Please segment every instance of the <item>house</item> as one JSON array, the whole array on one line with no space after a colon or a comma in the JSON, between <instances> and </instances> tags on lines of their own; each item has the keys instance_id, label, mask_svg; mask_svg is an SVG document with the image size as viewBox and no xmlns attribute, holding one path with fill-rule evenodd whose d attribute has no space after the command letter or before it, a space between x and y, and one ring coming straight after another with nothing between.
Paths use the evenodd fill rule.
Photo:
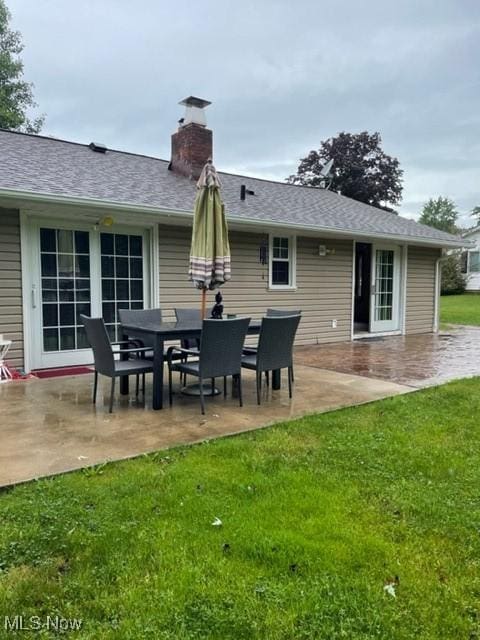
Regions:
<instances>
[{"instance_id":1,"label":"house","mask_svg":"<svg viewBox=\"0 0 480 640\"><path fill-rule=\"evenodd\" d=\"M475 244L465 252L465 266L464 271L466 275L466 291L480 291L480 225L463 234L463 237L472 243Z\"/></svg>"},{"instance_id":2,"label":"house","mask_svg":"<svg viewBox=\"0 0 480 640\"><path fill-rule=\"evenodd\" d=\"M186 113L172 139L171 161L108 149L98 142L86 145L40 136L0 130L0 332L14 341L9 362L26 370L84 364L92 361L78 314L103 315L111 338L118 338L117 308L161 307L166 318L174 318L174 307L199 305L198 293L187 278L195 180L206 160L212 156L213 136L205 121L206 100L185 99ZM261 317L267 307L303 309L297 343L308 344L350 340L366 336L412 334L438 330L439 261L444 249L464 247L465 240L325 190L220 172L230 232L232 256L232 281L223 288L225 311Z\"/></svg>"}]
</instances>

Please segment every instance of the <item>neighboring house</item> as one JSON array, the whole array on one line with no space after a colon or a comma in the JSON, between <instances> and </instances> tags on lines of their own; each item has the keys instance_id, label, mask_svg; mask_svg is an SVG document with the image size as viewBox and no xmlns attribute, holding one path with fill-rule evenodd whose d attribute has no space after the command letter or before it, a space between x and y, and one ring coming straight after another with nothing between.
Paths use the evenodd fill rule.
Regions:
<instances>
[{"instance_id":1,"label":"neighboring house","mask_svg":"<svg viewBox=\"0 0 480 640\"><path fill-rule=\"evenodd\" d=\"M463 234L463 237L468 241L476 244L467 250L465 256L465 273L467 277L466 284L466 289L469 291L480 291L480 225L475 228L470 230Z\"/></svg>"},{"instance_id":2,"label":"neighboring house","mask_svg":"<svg viewBox=\"0 0 480 640\"><path fill-rule=\"evenodd\" d=\"M0 131L0 332L14 341L10 362L27 370L92 362L78 314L103 315L112 339L118 337L117 308L162 307L165 319L173 318L175 306L199 306L199 295L187 278L196 175L212 153L212 132L205 127L204 100L186 100L186 115L172 139L172 161L112 150L97 144L84 145L40 136ZM465 240L328 191L220 172L230 232L232 256L232 280L223 288L225 312L261 317L268 306L303 310L297 344L310 344L344 341L366 336L408 334L436 331L438 323L439 260L443 249L463 247Z\"/></svg>"}]
</instances>

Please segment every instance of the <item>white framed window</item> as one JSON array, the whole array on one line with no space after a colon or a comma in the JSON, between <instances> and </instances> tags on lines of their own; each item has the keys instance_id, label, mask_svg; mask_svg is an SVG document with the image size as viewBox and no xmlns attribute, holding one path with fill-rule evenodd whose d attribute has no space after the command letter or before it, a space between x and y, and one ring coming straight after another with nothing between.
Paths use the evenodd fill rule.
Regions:
<instances>
[{"instance_id":1,"label":"white framed window","mask_svg":"<svg viewBox=\"0 0 480 640\"><path fill-rule=\"evenodd\" d=\"M269 287L276 289L292 289L296 288L296 240L295 236L282 236L271 234L269 244Z\"/></svg>"},{"instance_id":2,"label":"white framed window","mask_svg":"<svg viewBox=\"0 0 480 640\"><path fill-rule=\"evenodd\" d=\"M468 271L471 273L476 273L480 272L480 251L469 251L468 267Z\"/></svg>"}]
</instances>

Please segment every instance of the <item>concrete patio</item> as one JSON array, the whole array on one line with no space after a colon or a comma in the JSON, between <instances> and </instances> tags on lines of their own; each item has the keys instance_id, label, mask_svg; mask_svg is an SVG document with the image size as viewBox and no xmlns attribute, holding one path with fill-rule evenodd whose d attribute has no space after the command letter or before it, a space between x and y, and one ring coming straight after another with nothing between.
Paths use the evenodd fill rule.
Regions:
<instances>
[{"instance_id":1,"label":"concrete patio","mask_svg":"<svg viewBox=\"0 0 480 640\"><path fill-rule=\"evenodd\" d=\"M109 415L107 407L109 381L104 378L96 407L91 402L93 375L86 375L12 382L0 386L0 486L12 484L68 471L111 460L123 459L164 448L256 429L304 415L365 403L454 379L480 374L480 328L458 327L447 333L369 340L296 348L296 380L293 400L289 400L285 380L281 391L263 390L262 406L256 404L254 375L247 370L244 374L244 407L240 409L236 398L219 396L207 399L205 416L201 416L198 399L179 394L178 376L173 408L151 411L151 386L147 383L146 404L132 395L121 398L117 392L113 415Z\"/></svg>"},{"instance_id":2,"label":"concrete patio","mask_svg":"<svg viewBox=\"0 0 480 640\"><path fill-rule=\"evenodd\" d=\"M286 380L281 391L263 390L262 406L257 407L254 375L248 371L244 373L244 407L239 408L237 399L223 395L207 399L205 416L201 415L198 399L175 393L173 408L160 411L151 411L151 388L147 382L146 406L132 394L128 397L116 396L113 415L107 409L109 380L103 378L96 407L91 402L93 375L84 375L13 382L0 386L0 440L0 486L16 483L77 469L106 461L122 459L168 447L256 429L278 422L307 414L360 404L411 391L410 387L386 381L339 373L298 364L295 370L296 380L293 399L289 401Z\"/></svg>"},{"instance_id":3,"label":"concrete patio","mask_svg":"<svg viewBox=\"0 0 480 640\"><path fill-rule=\"evenodd\" d=\"M315 348L307 347L296 348L295 356L296 362L334 371L386 380L418 388L436 385L455 379L480 375L480 327L456 325L441 333L356 340L352 342L323 345Z\"/></svg>"}]
</instances>

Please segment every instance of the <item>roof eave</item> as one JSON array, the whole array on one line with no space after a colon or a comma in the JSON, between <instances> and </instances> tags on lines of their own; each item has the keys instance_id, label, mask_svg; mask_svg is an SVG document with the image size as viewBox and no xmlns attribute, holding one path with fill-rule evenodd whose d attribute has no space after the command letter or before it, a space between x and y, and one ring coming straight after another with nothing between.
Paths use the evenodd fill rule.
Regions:
<instances>
[{"instance_id":1,"label":"roof eave","mask_svg":"<svg viewBox=\"0 0 480 640\"><path fill-rule=\"evenodd\" d=\"M294 231L303 231L332 234L348 238L374 239L401 242L399 243L425 245L442 248L453 248L472 247L476 244L472 241L454 240L446 240L399 234L388 234L369 232L353 229L348 230L316 225L301 225L293 223L270 220L261 220L228 214L228 221L236 224L253 227L290 229ZM6 189L0 189L0 197L15 200L23 200L38 202L64 204L102 209L115 209L119 211L144 213L154 215L159 215L184 219L192 216L193 210L170 209L156 206L134 204L87 197L58 195L45 192L37 192Z\"/></svg>"},{"instance_id":2,"label":"roof eave","mask_svg":"<svg viewBox=\"0 0 480 640\"><path fill-rule=\"evenodd\" d=\"M465 238L469 236L480 232L480 223L478 226L463 233L461 237Z\"/></svg>"}]
</instances>

